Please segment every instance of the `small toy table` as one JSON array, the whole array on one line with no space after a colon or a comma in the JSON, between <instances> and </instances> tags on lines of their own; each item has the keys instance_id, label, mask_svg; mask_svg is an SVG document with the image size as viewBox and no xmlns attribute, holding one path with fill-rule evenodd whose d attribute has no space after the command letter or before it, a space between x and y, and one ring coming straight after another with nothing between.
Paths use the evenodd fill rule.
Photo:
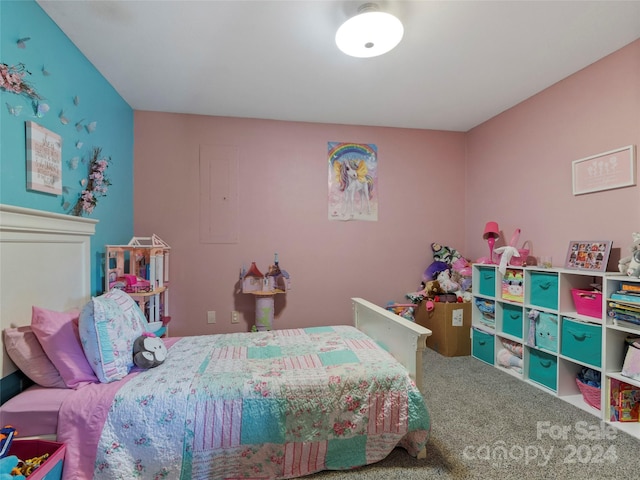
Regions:
<instances>
[{"instance_id":1,"label":"small toy table","mask_svg":"<svg viewBox=\"0 0 640 480\"><path fill-rule=\"evenodd\" d=\"M270 291L259 291L247 292L256 296L255 319L255 323L254 328L258 331L265 331L272 330L274 317L274 301L275 295L287 293L285 291L277 289Z\"/></svg>"}]
</instances>

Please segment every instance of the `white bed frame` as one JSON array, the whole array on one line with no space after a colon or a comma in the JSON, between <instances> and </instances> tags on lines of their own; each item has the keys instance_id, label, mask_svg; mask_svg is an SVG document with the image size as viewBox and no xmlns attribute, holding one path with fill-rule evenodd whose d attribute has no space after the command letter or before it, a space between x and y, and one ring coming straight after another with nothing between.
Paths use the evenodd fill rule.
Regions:
<instances>
[{"instance_id":1,"label":"white bed frame","mask_svg":"<svg viewBox=\"0 0 640 480\"><path fill-rule=\"evenodd\" d=\"M96 220L0 204L0 327L30 325L32 305L53 310L64 311L81 307L90 299L91 257L90 240L95 231ZM421 391L423 390L422 354L431 331L407 320L363 299L353 298L353 320L356 327L374 339L395 356L407 369ZM3 353L0 371L3 378L17 369L2 347Z\"/></svg>"},{"instance_id":2,"label":"white bed frame","mask_svg":"<svg viewBox=\"0 0 640 480\"><path fill-rule=\"evenodd\" d=\"M0 204L0 329L31 324L32 305L58 311L65 311L82 307L91 297L91 259L90 240L95 231L96 220ZM0 370L2 379L17 370L2 345L2 356L0 360Z\"/></svg>"},{"instance_id":3,"label":"white bed frame","mask_svg":"<svg viewBox=\"0 0 640 480\"><path fill-rule=\"evenodd\" d=\"M409 372L420 391L424 393L424 383L422 361L423 351L426 347L427 337L431 335L432 331L415 323L409 321L379 306L360 298L352 298L354 326L377 341L380 345L392 354Z\"/></svg>"}]
</instances>

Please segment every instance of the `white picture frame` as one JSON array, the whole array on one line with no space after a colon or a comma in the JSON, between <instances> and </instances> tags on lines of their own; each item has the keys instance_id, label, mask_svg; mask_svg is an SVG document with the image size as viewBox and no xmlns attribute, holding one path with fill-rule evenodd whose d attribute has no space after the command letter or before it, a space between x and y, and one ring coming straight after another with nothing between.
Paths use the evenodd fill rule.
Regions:
<instances>
[{"instance_id":1,"label":"white picture frame","mask_svg":"<svg viewBox=\"0 0 640 480\"><path fill-rule=\"evenodd\" d=\"M573 196L601 191L626 187L636 185L636 152L635 145L627 146L573 161L572 168Z\"/></svg>"},{"instance_id":2,"label":"white picture frame","mask_svg":"<svg viewBox=\"0 0 640 480\"><path fill-rule=\"evenodd\" d=\"M32 121L26 121L26 169L27 189L54 195L62 195L62 137Z\"/></svg>"}]
</instances>

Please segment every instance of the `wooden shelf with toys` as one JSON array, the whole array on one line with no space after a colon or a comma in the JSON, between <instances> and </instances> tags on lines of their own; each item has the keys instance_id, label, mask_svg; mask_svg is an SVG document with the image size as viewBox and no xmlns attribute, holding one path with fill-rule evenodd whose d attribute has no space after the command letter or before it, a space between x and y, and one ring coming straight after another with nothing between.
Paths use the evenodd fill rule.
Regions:
<instances>
[{"instance_id":1,"label":"wooden shelf with toys","mask_svg":"<svg viewBox=\"0 0 640 480\"><path fill-rule=\"evenodd\" d=\"M133 237L127 245L105 245L105 262L104 266L105 278L104 290L108 291L114 288L119 288L130 295L138 304L149 323L149 330L160 336L168 336L168 324L171 318L169 314L169 255L171 247L154 233L151 237Z\"/></svg>"}]
</instances>

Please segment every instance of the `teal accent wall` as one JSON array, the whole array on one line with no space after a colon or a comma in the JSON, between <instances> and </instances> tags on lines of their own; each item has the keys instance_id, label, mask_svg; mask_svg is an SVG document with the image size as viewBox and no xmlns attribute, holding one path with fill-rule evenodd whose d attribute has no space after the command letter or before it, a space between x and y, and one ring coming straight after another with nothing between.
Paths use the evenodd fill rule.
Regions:
<instances>
[{"instance_id":1,"label":"teal accent wall","mask_svg":"<svg viewBox=\"0 0 640 480\"><path fill-rule=\"evenodd\" d=\"M0 5L0 62L11 66L22 63L31 74L25 79L34 87L50 110L40 117L35 112L31 99L0 89L0 203L59 213L69 213L63 207L64 201L74 205L82 189L81 181L88 176L88 161L94 147L102 147L102 156L112 158L106 175L112 183L105 197L101 197L90 218L99 220L92 242L92 293L97 294L102 292L102 263L104 244L126 244L133 235L133 175L134 117L133 110L128 104L34 0L10 1L1 0ZM62 184L69 191L59 196L27 190L26 157L26 132L25 125L26 121L33 121L62 137ZM75 156L80 159L76 169L70 168L69 163ZM96 121L96 129L90 133L84 126ZM18 40L27 37L24 48L18 48ZM64 125L60 118L61 111L69 122ZM83 126L79 131L75 126L79 121ZM79 100L78 104L73 103L76 96Z\"/></svg>"}]
</instances>

